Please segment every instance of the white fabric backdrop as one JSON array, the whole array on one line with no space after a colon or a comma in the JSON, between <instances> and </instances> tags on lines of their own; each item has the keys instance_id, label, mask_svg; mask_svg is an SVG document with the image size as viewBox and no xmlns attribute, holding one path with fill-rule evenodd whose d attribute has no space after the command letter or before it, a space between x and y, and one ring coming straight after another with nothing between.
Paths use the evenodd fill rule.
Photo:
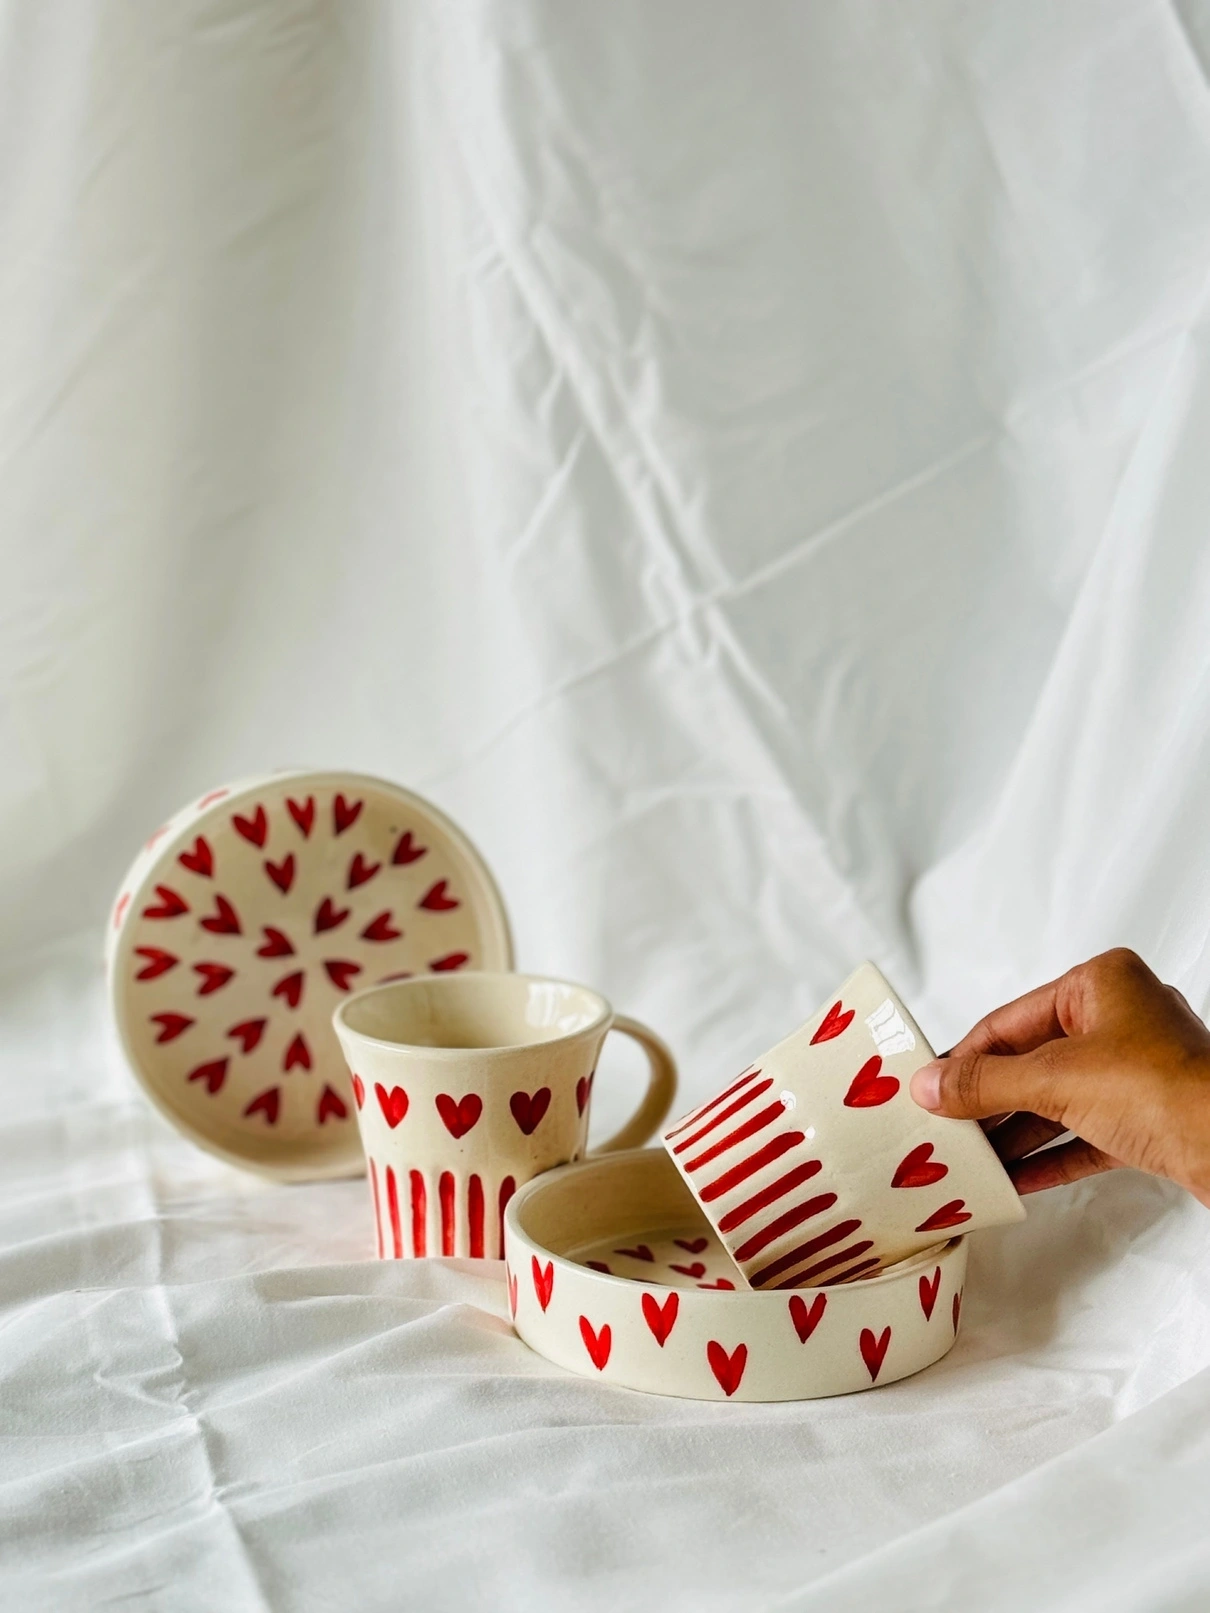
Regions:
<instances>
[{"instance_id":1,"label":"white fabric backdrop","mask_svg":"<svg viewBox=\"0 0 1210 1613\"><path fill-rule=\"evenodd\" d=\"M951 1357L921 1378L850 1400L766 1408L662 1402L558 1374L510 1335L496 1266L372 1263L362 1184L269 1188L201 1157L155 1119L107 1044L97 956L104 910L130 852L163 813L225 776L297 761L381 771L433 796L481 843L507 892L523 965L586 978L669 1035L695 1097L789 1028L863 955L890 972L940 1046L988 1006L1108 944L1133 943L1204 1010L1210 997L1205 805L1210 789L1210 120L1208 0L764 1L422 0L8 0L0 6L0 1591L22 1608L596 1610L1203 1609L1210 1598L1210 1214L1155 1181L1124 1174L1035 1202L1026 1228L978 1238L963 1335ZM598 1098L602 1133L626 1103L630 1070Z\"/></svg>"}]
</instances>

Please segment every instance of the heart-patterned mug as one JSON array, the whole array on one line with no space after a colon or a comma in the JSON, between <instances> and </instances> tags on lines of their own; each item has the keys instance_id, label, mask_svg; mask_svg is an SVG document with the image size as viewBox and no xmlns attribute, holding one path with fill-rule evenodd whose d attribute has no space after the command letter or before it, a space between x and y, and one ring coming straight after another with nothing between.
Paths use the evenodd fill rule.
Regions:
<instances>
[{"instance_id":1,"label":"heart-patterned mug","mask_svg":"<svg viewBox=\"0 0 1210 1613\"><path fill-rule=\"evenodd\" d=\"M813 1286L860 1279L961 1232L1021 1220L1025 1209L981 1128L975 1122L932 1115L914 1103L908 1089L910 1077L934 1055L906 1008L874 965L865 963L811 1020L751 1065L737 1080L663 1133L665 1147L735 1263L753 1288Z\"/></svg>"},{"instance_id":2,"label":"heart-patterned mug","mask_svg":"<svg viewBox=\"0 0 1210 1613\"><path fill-rule=\"evenodd\" d=\"M634 1115L599 1151L631 1149L650 1139L667 1116L675 1093L676 1068L668 1048L647 1026L618 1014L595 990L556 979L510 973L474 972L456 975L428 975L386 984L351 996L334 1012L333 1023L349 1069L367 1167L380 1259L434 1255L500 1258L503 1252L502 1216L513 1192L541 1172L576 1159L585 1152L594 1073L601 1047L611 1027L635 1039L648 1055L649 1085Z\"/></svg>"}]
</instances>

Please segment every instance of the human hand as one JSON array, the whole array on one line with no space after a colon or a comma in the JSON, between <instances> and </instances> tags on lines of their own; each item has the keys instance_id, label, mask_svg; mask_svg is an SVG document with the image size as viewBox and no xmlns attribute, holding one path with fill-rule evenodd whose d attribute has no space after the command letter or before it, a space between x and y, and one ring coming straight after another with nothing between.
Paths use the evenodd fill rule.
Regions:
<instances>
[{"instance_id":1,"label":"human hand","mask_svg":"<svg viewBox=\"0 0 1210 1613\"><path fill-rule=\"evenodd\" d=\"M911 1095L925 1109L948 1116L980 1119L1020 1194L1030 1193L1121 1166L1138 1168L1176 1181L1210 1208L1210 1032L1177 990L1162 983L1136 954L1122 947L1100 955L987 1015L946 1055L915 1072ZM1067 1130L1075 1134L1071 1140L1035 1153Z\"/></svg>"}]
</instances>

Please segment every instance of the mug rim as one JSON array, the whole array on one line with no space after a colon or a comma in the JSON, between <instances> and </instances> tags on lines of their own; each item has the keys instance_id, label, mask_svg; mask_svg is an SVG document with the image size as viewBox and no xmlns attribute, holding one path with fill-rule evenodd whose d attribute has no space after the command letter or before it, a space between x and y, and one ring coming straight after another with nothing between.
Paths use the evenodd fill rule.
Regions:
<instances>
[{"instance_id":1,"label":"mug rim","mask_svg":"<svg viewBox=\"0 0 1210 1613\"><path fill-rule=\"evenodd\" d=\"M471 970L457 975L421 974L406 980L387 981L355 992L338 1004L332 1015L332 1023L338 1037L349 1036L361 1043L393 1051L443 1059L465 1059L469 1054L479 1058L497 1058L530 1049L554 1047L580 1039L610 1026L615 1016L612 1005L600 992L579 982L551 975L514 971L490 971ZM344 1015L356 1004L372 996L425 987L441 991L467 985L471 981L504 981L561 986L585 993L597 1003L597 1014L587 1025L555 1037L482 1047L449 1047L378 1037L349 1025Z\"/></svg>"}]
</instances>

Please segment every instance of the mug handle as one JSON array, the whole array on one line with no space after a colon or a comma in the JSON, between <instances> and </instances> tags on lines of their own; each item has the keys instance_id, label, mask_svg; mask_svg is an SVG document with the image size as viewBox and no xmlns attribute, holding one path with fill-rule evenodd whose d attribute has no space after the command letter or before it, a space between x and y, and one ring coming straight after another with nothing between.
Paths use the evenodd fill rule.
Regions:
<instances>
[{"instance_id":1,"label":"mug handle","mask_svg":"<svg viewBox=\"0 0 1210 1613\"><path fill-rule=\"evenodd\" d=\"M647 1090L637 1110L615 1135L590 1152L594 1155L638 1147L647 1142L667 1116L675 1096L677 1077L675 1062L667 1046L654 1032L637 1020L619 1014L614 1017L611 1029L619 1031L637 1041L646 1053L650 1067L650 1077Z\"/></svg>"}]
</instances>

